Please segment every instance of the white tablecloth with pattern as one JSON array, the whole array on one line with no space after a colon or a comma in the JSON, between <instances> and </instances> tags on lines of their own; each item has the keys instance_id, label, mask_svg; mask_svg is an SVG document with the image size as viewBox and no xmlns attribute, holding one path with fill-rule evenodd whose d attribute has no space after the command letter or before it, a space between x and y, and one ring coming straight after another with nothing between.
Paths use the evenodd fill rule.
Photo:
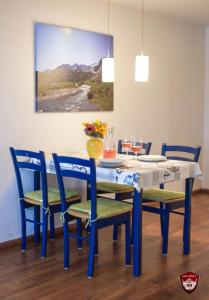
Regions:
<instances>
[{"instance_id":1,"label":"white tablecloth with pattern","mask_svg":"<svg viewBox=\"0 0 209 300\"><path fill-rule=\"evenodd\" d=\"M139 191L143 188L146 188L159 185L159 184L189 178L193 178L201 175L201 171L198 163L185 161L172 160L168 160L161 162L144 162L138 161L134 156L119 155L119 157L128 159L124 166L119 167L115 168L107 168L101 167L99 163L97 163L96 174L97 172L97 181L102 181L128 185L133 186ZM47 173L55 173L55 169L52 157L51 155L46 155L46 161ZM87 155L84 153L66 153L62 155L70 156L88 159ZM81 168L75 165L68 165L62 166L67 169L79 169L83 172L87 173L90 171L84 167Z\"/></svg>"}]
</instances>

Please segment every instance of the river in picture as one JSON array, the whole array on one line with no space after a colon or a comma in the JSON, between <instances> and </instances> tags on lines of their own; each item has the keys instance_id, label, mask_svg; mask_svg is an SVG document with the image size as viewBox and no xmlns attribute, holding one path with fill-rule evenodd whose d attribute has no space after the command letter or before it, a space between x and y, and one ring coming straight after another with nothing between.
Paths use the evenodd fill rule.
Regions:
<instances>
[{"instance_id":1,"label":"river in picture","mask_svg":"<svg viewBox=\"0 0 209 300\"><path fill-rule=\"evenodd\" d=\"M59 111L62 112L66 112L91 111L101 111L102 109L98 104L90 102L88 98L88 93L90 90L91 86L87 85L82 85L82 86L72 89L66 89L66 91L58 92L55 95L43 97L38 101L37 106L37 111L40 112L55 112Z\"/></svg>"}]
</instances>

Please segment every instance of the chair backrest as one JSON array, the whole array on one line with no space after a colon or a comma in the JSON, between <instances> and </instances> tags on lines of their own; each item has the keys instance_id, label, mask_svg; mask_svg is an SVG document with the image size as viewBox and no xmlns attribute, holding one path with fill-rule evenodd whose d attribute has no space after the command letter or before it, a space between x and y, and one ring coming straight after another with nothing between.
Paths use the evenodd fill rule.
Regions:
<instances>
[{"instance_id":1,"label":"chair backrest","mask_svg":"<svg viewBox=\"0 0 209 300\"><path fill-rule=\"evenodd\" d=\"M142 143L142 147L144 151L145 156L146 155L149 155L150 153L152 143L150 142L146 142L148 143ZM119 140L118 143L118 153L121 154L125 154L126 152L121 151L123 150L122 147L123 149L122 144L122 140ZM131 152L128 152L129 155L134 155L134 153L130 151ZM141 155L140 153L139 155Z\"/></svg>"},{"instance_id":2,"label":"chair backrest","mask_svg":"<svg viewBox=\"0 0 209 300\"><path fill-rule=\"evenodd\" d=\"M24 191L23 184L20 171L22 169L30 170L40 175L42 190L43 207L48 207L48 196L47 179L46 168L45 157L44 152L40 151L38 152L34 152L26 150L17 150L11 147L10 148L10 152L11 154L14 167L16 176L18 189L19 199L23 199L24 197ZM31 159L35 159L36 163L31 162Z\"/></svg>"},{"instance_id":3,"label":"chair backrest","mask_svg":"<svg viewBox=\"0 0 209 300\"><path fill-rule=\"evenodd\" d=\"M162 143L162 148L161 153L162 155L167 157L167 159L176 160L186 161L197 162L199 161L199 159L201 148L200 146L194 147L178 145L167 145L165 142L163 145ZM193 188L194 179L193 178L191 189ZM164 188L164 184L162 184L161 183L160 188ZM185 156L185 154L190 155L190 157ZM169 153L168 152L172 152L169 156Z\"/></svg>"},{"instance_id":4,"label":"chair backrest","mask_svg":"<svg viewBox=\"0 0 209 300\"><path fill-rule=\"evenodd\" d=\"M162 149L161 154L169 159L174 160L180 160L185 161L198 162L199 160L199 159L201 148L200 146L195 147L176 145L168 145L165 143L163 144L162 145ZM183 156L186 154L190 154L191 157ZM173 152L172 154L168 154L168 152Z\"/></svg>"},{"instance_id":5,"label":"chair backrest","mask_svg":"<svg viewBox=\"0 0 209 300\"><path fill-rule=\"evenodd\" d=\"M63 178L66 177L75 178L83 180L90 184L91 211L91 220L96 219L97 215L96 189L96 171L95 160L91 158L90 160L72 157L64 156L59 156L53 153L52 154L55 166L57 178L60 194L62 210L64 213L67 209L67 206Z\"/></svg>"}]
</instances>

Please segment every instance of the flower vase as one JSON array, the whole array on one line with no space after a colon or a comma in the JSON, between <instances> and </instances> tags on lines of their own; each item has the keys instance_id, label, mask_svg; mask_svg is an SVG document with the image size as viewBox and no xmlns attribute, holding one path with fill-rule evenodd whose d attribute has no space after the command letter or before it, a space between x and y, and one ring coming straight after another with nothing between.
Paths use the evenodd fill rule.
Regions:
<instances>
[{"instance_id":1,"label":"flower vase","mask_svg":"<svg viewBox=\"0 0 209 300\"><path fill-rule=\"evenodd\" d=\"M97 138L91 138L87 141L86 146L86 147L89 157L92 158L93 158L97 160L102 155L103 147L103 141L102 143L101 139Z\"/></svg>"}]
</instances>

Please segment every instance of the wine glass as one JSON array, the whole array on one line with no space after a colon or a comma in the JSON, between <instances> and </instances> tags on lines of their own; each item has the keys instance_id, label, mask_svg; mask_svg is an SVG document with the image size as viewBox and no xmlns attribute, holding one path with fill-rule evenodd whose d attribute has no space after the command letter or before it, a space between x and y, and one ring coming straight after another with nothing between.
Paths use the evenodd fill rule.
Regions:
<instances>
[{"instance_id":1,"label":"wine glass","mask_svg":"<svg viewBox=\"0 0 209 300\"><path fill-rule=\"evenodd\" d=\"M135 154L136 158L140 153L142 149L142 140L140 136L138 137L133 137L133 139L131 145L131 151Z\"/></svg>"},{"instance_id":2,"label":"wine glass","mask_svg":"<svg viewBox=\"0 0 209 300\"><path fill-rule=\"evenodd\" d=\"M128 156L129 151L131 147L131 141L130 137L126 136L125 136L121 142L122 146L122 147L125 151Z\"/></svg>"}]
</instances>

